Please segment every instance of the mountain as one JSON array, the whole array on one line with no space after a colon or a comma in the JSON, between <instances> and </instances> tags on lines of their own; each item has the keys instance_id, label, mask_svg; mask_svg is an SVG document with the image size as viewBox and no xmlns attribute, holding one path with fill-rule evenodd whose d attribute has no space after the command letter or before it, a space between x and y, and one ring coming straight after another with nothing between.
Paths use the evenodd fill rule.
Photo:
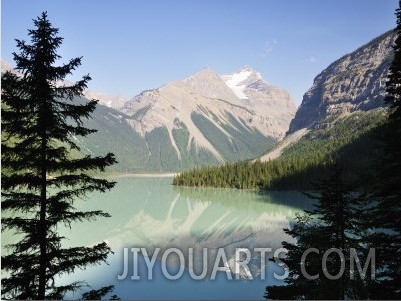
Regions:
<instances>
[{"instance_id":1,"label":"mountain","mask_svg":"<svg viewBox=\"0 0 401 301\"><path fill-rule=\"evenodd\" d=\"M285 138L258 160L229 164L222 167L212 167L192 170L181 173L174 178L173 184L177 185L246 188L258 188L270 190L308 190L313 188L313 184L328 176L332 171L330 167L334 163L341 168L345 185L352 190L362 187L373 168L372 162L377 162L378 144L374 142L382 131L388 116L388 109L384 102L386 77L393 58L392 45L396 36L393 31L389 31L351 53L344 56L333 63L316 77L312 87L304 96L303 101L291 123L290 128ZM238 83L241 75L226 77L227 82L242 99L247 96L244 82Z\"/></svg>"},{"instance_id":2,"label":"mountain","mask_svg":"<svg viewBox=\"0 0 401 301\"><path fill-rule=\"evenodd\" d=\"M339 117L343 117L357 111L367 111L384 106L385 83L389 66L392 60L392 45L396 36L393 31L389 31L351 53L344 56L333 63L316 77L312 86L304 95L302 103L298 109L294 118L291 122L288 133L291 134L303 128L323 128L327 126Z\"/></svg>"},{"instance_id":3,"label":"mountain","mask_svg":"<svg viewBox=\"0 0 401 301\"><path fill-rule=\"evenodd\" d=\"M157 89L145 91L127 101L121 97L114 98L98 92L86 91L86 98L101 98L98 105L91 118L83 121L86 127L96 129L97 132L86 137L75 137L83 152L100 155L109 151L114 152L119 163L112 168L120 172L178 171L201 165L213 165L258 157L283 137L295 112L296 107L290 95L284 90L273 86L264 81L260 74L248 67L229 75L219 76L209 67L181 81L172 81ZM2 59L2 70L12 70L12 66ZM74 102L84 102L85 98L76 98Z\"/></svg>"},{"instance_id":4,"label":"mountain","mask_svg":"<svg viewBox=\"0 0 401 301\"><path fill-rule=\"evenodd\" d=\"M313 85L305 94L302 102L292 122L285 138L266 154L261 157L261 161L266 161L278 158L285 159L291 157L302 158L303 162L311 161L313 165L316 160L312 158L318 153L323 154L321 158L327 157L344 147L347 143L351 145L347 149L358 149L354 164L349 162L352 166L367 165L360 161L369 161L368 156L357 144L362 144L359 137L372 135L367 132L374 131L376 127L380 125L386 113L384 101L386 79L389 67L393 57L392 45L396 36L392 30L381 35L365 45L335 61L315 78ZM365 147L369 144L365 137L363 143Z\"/></svg>"},{"instance_id":5,"label":"mountain","mask_svg":"<svg viewBox=\"0 0 401 301\"><path fill-rule=\"evenodd\" d=\"M180 170L195 166L210 164L217 164L255 158L272 146L275 141L282 138L296 109L291 97L286 91L268 84L262 78L259 73L248 67L230 75L219 76L212 69L207 68L181 81L172 81L157 89L145 91L125 103L121 109L133 131L139 135L146 143L148 158L146 162L146 170ZM242 94L237 93L242 90Z\"/></svg>"},{"instance_id":6,"label":"mountain","mask_svg":"<svg viewBox=\"0 0 401 301\"><path fill-rule=\"evenodd\" d=\"M283 187L288 187L294 183L306 187L308 183L302 183L297 179L306 178L310 181L315 175L316 179L324 174L324 165L333 158L337 158L346 168L346 177L349 182L355 184L360 175L360 171L369 166L373 159L372 155L374 146L372 140L385 120L387 113L386 107L383 100L385 95L385 84L389 67L393 58L392 45L396 36L392 30L372 40L365 45L335 61L315 78L313 85L304 96L303 101L291 123L290 128L285 138L278 143L274 148L260 158L262 162L278 158L281 162L291 165L294 170L292 177L285 178ZM302 170L295 170L297 166L298 162L302 162Z\"/></svg>"},{"instance_id":7,"label":"mountain","mask_svg":"<svg viewBox=\"0 0 401 301\"><path fill-rule=\"evenodd\" d=\"M241 101L244 106L251 108L258 112L260 118L254 120L254 126L258 127L262 132L266 126L271 131L267 133L281 140L288 128L288 125L293 118L297 108L290 94L284 89L272 85L265 81L260 74L251 68L247 66L232 74L224 75L222 77L226 84L235 94Z\"/></svg>"},{"instance_id":8,"label":"mountain","mask_svg":"<svg viewBox=\"0 0 401 301\"><path fill-rule=\"evenodd\" d=\"M123 105L128 99L128 98L121 95L109 95L105 93L91 90L85 90L84 92L84 96L89 99L96 99L100 102L99 103L112 108L117 109L121 108Z\"/></svg>"}]
</instances>

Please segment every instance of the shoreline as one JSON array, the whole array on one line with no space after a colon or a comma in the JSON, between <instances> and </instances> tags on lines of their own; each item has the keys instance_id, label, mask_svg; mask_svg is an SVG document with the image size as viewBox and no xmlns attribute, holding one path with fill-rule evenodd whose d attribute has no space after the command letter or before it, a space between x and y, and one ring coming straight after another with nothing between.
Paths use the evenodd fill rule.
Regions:
<instances>
[{"instance_id":1,"label":"shoreline","mask_svg":"<svg viewBox=\"0 0 401 301\"><path fill-rule=\"evenodd\" d=\"M178 173L128 173L124 174L118 174L112 175L110 176L117 177L147 177L151 178L162 177L175 177L173 176L180 174Z\"/></svg>"}]
</instances>

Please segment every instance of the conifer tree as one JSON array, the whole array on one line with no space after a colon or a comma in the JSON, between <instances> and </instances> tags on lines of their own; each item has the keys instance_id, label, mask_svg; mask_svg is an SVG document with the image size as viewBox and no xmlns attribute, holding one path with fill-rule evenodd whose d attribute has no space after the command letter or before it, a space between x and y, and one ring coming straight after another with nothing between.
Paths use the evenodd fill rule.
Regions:
<instances>
[{"instance_id":1,"label":"conifer tree","mask_svg":"<svg viewBox=\"0 0 401 301\"><path fill-rule=\"evenodd\" d=\"M282 261L289 267L289 277L285 278L286 286L275 286L267 287L265 297L270 299L364 299L368 297L367 285L369 277L361 277L357 272L351 276L350 262L355 258L350 258L351 254L355 254L361 262L365 263L368 253L362 242L363 231L358 220L362 209L363 199L347 191L341 178L341 172L337 167L333 167L332 174L329 179L320 183L316 187L318 194L306 194L318 201L313 211L307 211L302 215L297 215L295 224L289 229L284 229L285 233L296 239L296 243L282 242L283 247L289 251ZM324 261L324 253L333 248L339 251L332 252ZM341 257L335 252L341 252L345 261L341 261ZM303 253L308 250L314 250L309 253ZM351 253L352 248L356 253ZM302 254L308 254L304 258Z\"/></svg>"},{"instance_id":2,"label":"conifer tree","mask_svg":"<svg viewBox=\"0 0 401 301\"><path fill-rule=\"evenodd\" d=\"M393 45L393 60L390 66L386 86L386 94L385 101L389 108L389 113L387 121L384 125L377 140L380 150L375 173L374 182L370 188L371 195L378 204L371 209L369 218L370 224L375 230L370 237L378 251L379 268L376 285L378 294L374 297L382 299L401 299L401 293L401 177L401 67L401 1L399 1L399 6L396 11L397 21L395 41Z\"/></svg>"},{"instance_id":3,"label":"conifer tree","mask_svg":"<svg viewBox=\"0 0 401 301\"><path fill-rule=\"evenodd\" d=\"M81 58L75 58L60 66L54 66L60 56L56 53L63 40L58 34L58 29L51 26L45 11L34 21L34 29L28 31L31 41L31 45L21 40L16 40L20 54L13 53L16 69L22 76L7 72L2 75L2 180L2 230L12 231L17 234L18 241L8 246L9 250L2 258L3 277L2 282L2 297L8 299L61 299L66 291L73 290L83 284L78 282L63 286L58 286L54 283L55 277L71 273L77 269L104 262L111 251L105 242L94 246L76 247L62 247L63 238L58 232L58 227L62 225L68 226L77 221L91 220L110 216L100 210L83 212L76 209L74 203L77 198L82 198L88 193L94 191L104 192L112 188L116 183L94 177L94 172L101 171L116 162L113 153L96 157L85 155L71 157L71 151L79 152L80 148L75 142L76 136L85 136L96 131L84 127L83 122L95 109L97 100L87 101L80 97L90 78L88 74L71 86L65 83L64 79L81 64Z\"/></svg>"}]
</instances>

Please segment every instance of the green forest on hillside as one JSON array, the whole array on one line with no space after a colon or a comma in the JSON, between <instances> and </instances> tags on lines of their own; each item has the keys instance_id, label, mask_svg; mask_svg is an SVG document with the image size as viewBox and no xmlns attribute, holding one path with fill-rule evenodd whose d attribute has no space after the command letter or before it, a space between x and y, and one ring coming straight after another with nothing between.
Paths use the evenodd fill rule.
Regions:
<instances>
[{"instance_id":1,"label":"green forest on hillside","mask_svg":"<svg viewBox=\"0 0 401 301\"><path fill-rule=\"evenodd\" d=\"M285 149L282 155L277 159L265 162L255 161L242 161L231 164L227 163L220 166L207 166L186 171L176 176L173 181L174 185L194 186L198 187L209 186L213 187L247 189L292 190L310 189L313 183L327 173L326 167L335 162L343 167L347 184L355 187L359 185L359 176L372 160L374 153L374 144L372 137L386 118L386 110L378 109L366 113L358 112L336 121L326 121L326 127L312 130L297 142Z\"/></svg>"}]
</instances>

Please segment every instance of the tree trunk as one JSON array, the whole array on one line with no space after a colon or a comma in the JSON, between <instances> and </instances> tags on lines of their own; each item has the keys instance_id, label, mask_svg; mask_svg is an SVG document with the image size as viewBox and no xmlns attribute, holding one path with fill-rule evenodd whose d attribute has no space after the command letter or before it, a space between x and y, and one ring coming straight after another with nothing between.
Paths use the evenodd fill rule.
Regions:
<instances>
[{"instance_id":1,"label":"tree trunk","mask_svg":"<svg viewBox=\"0 0 401 301\"><path fill-rule=\"evenodd\" d=\"M39 281L38 294L37 299L41 300L45 300L46 286L46 276L47 254L47 245L46 208L47 203L46 188L47 185L46 180L46 173L47 169L46 164L46 136L44 133L42 137L41 154L42 167L41 172L41 190L40 207L39 232L40 257L39 260Z\"/></svg>"}]
</instances>

